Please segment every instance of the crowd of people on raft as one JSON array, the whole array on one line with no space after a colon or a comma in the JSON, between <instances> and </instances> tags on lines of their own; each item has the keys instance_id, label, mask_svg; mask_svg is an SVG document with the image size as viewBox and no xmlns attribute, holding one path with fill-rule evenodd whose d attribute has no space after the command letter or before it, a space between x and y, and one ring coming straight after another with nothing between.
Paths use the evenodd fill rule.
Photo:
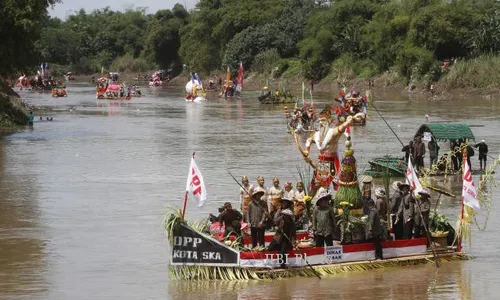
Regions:
<instances>
[{"instance_id":1,"label":"crowd of people on raft","mask_svg":"<svg viewBox=\"0 0 500 300\"><path fill-rule=\"evenodd\" d=\"M301 230L307 230L314 240L312 245L317 247L332 246L334 240L346 243L343 239L339 223L342 216L332 205L332 195L324 189L320 190L314 200L306 193L303 182L298 181L294 189L292 183L288 182L282 187L278 178L273 178L273 186L266 188L264 176L258 176L255 185L249 183L248 177L243 176L241 182L242 186L239 193L240 201L240 210L235 209L230 202L225 203L219 210L219 216L210 215L211 222L220 222L220 227L225 226L224 238L233 235L240 238L243 234L241 228L242 221L247 223L250 229L252 248L261 247L266 250L279 250L284 253L296 247L296 231ZM363 213L366 217L364 241L374 242L376 250L376 258L383 259L381 241L395 239L409 239L427 236L425 231L429 228L430 200L431 196L428 190L421 191L416 195L412 193L409 185L398 180L392 184L394 191L391 197L387 197L385 189L381 187L374 187L374 198L372 194L372 176L365 176L362 181ZM267 248L264 238L266 230L276 231L272 241ZM387 229L392 227L392 233Z\"/></svg>"},{"instance_id":2,"label":"crowd of people on raft","mask_svg":"<svg viewBox=\"0 0 500 300\"><path fill-rule=\"evenodd\" d=\"M336 102L340 103L341 106L336 110L336 114L345 116L350 115L355 115L359 113L364 113L366 118L367 110L368 100L367 96L361 96L359 92L355 90L352 90L347 93L343 92L339 92L339 97L334 99Z\"/></svg>"},{"instance_id":3,"label":"crowd of people on raft","mask_svg":"<svg viewBox=\"0 0 500 300\"><path fill-rule=\"evenodd\" d=\"M219 92L218 97L228 99L226 98L231 98L235 96L240 96L242 90L238 90L237 86L238 86L237 78L234 78L229 82L224 81L223 78L219 77L215 75L209 79L209 83L208 90L211 91L219 90Z\"/></svg>"},{"instance_id":4,"label":"crowd of people on raft","mask_svg":"<svg viewBox=\"0 0 500 300\"><path fill-rule=\"evenodd\" d=\"M485 170L487 161L488 147L484 139L473 145L467 143L465 139L450 140L450 148L452 154L445 153L440 159L439 156L439 150L441 149L433 137L427 144L427 148L429 152L429 165L431 168L435 166L439 171L444 172L448 170L453 171L457 171L461 170L463 159L463 154L458 150L465 148L466 150L466 159L469 166L472 170L472 167L470 158L475 155L474 147L478 150L478 155L480 166L480 170ZM423 170L425 166L424 162L424 158L426 154L426 148L422 135L418 135L400 150L405 153L405 163L411 158L412 166L413 164L418 172Z\"/></svg>"},{"instance_id":5,"label":"crowd of people on raft","mask_svg":"<svg viewBox=\"0 0 500 300\"><path fill-rule=\"evenodd\" d=\"M293 129L298 133L305 131L310 131L314 130L314 123L318 118L317 114L316 114L314 105L312 103L308 108L306 105L300 106L296 106L292 112L290 112L288 107L284 105L284 112L285 116L288 120L287 125L289 130Z\"/></svg>"},{"instance_id":6,"label":"crowd of people on raft","mask_svg":"<svg viewBox=\"0 0 500 300\"><path fill-rule=\"evenodd\" d=\"M97 82L96 92L97 98L121 98L140 97L142 94L140 87L136 85L132 84L127 85L118 83L119 79L119 74L117 73L110 72L107 76L98 78L96 81L93 75L90 81L93 82ZM109 89L110 84L119 85L119 88L113 90Z\"/></svg>"},{"instance_id":7,"label":"crowd of people on raft","mask_svg":"<svg viewBox=\"0 0 500 300\"><path fill-rule=\"evenodd\" d=\"M17 81L16 86L22 90L24 88L35 91L45 91L52 90L56 88L65 88L65 85L59 80L54 79L51 75L44 76L40 75L36 75L32 77L28 77L23 73Z\"/></svg>"},{"instance_id":8,"label":"crowd of people on raft","mask_svg":"<svg viewBox=\"0 0 500 300\"><path fill-rule=\"evenodd\" d=\"M128 85L122 84L120 85L120 89L118 91L114 91L108 90L109 84L108 82L104 83L102 82L97 85L96 91L97 95L97 98L103 97L110 98L119 98L126 97L124 98L136 97L140 97L142 94L141 89L136 85Z\"/></svg>"},{"instance_id":9,"label":"crowd of people on raft","mask_svg":"<svg viewBox=\"0 0 500 300\"><path fill-rule=\"evenodd\" d=\"M346 117L350 115L353 116L360 113L363 113L366 120L368 98L365 96L361 96L356 90L352 90L348 93L340 92L339 97L334 99L341 105L337 107L332 107L332 111L336 116L337 120L341 122L345 121ZM288 120L287 125L289 131L293 129L297 133L315 130L314 124L318 119L313 102L308 107L305 103L301 106L295 105L292 113L287 106L284 106L284 111L285 117Z\"/></svg>"}]
</instances>

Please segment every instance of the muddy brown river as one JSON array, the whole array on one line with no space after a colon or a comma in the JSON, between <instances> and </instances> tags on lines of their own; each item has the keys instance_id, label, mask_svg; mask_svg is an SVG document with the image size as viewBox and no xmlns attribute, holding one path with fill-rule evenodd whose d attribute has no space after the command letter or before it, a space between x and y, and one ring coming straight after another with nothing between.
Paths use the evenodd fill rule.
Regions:
<instances>
[{"instance_id":1,"label":"muddy brown river","mask_svg":"<svg viewBox=\"0 0 500 300\"><path fill-rule=\"evenodd\" d=\"M500 232L499 203L494 203L487 230L481 231L473 224L473 245L464 249L476 259L462 262L443 262L439 270L432 264L341 275L320 280L313 278L298 278L283 280L239 282L170 282L167 272L169 253L166 236L162 228L162 220L169 207L181 207L191 153L196 151L196 160L207 185L208 201L201 211L190 201L186 214L187 219L199 219L217 211L217 207L227 201L238 203L238 187L228 174L229 169L237 178L247 174L253 184L257 175L263 175L268 186L275 175L283 182L298 180L297 166L305 166L291 136L287 132L282 107L260 105L256 98L258 92L245 92L244 99L225 101L212 95L205 104L186 103L183 98L183 87L143 88L145 96L128 101L117 102L95 99L92 85L76 83L68 85L68 98L52 98L49 93L20 92L29 104L52 107L53 111L42 115L43 119L52 115L53 121L40 121L37 112L33 130L27 129L0 138L0 299L319 299L500 299ZM492 156L498 156L500 127L498 100L474 99L435 101L415 96L380 93L374 103L403 142L407 143L428 115L431 121L461 121L478 126L472 128L477 140L486 139ZM369 159L384 154L402 155L401 145L375 111L370 109L368 126L352 128L352 139L360 173ZM460 208L460 200L442 196L440 208L455 224ZM437 178L459 196L461 187L460 178ZM331 95L316 95L315 104L320 109ZM477 151L471 162L473 169L478 168ZM485 214L479 213L478 222L484 224ZM442 151L450 147L440 143ZM496 198L500 195L500 190L495 187Z\"/></svg>"}]
</instances>

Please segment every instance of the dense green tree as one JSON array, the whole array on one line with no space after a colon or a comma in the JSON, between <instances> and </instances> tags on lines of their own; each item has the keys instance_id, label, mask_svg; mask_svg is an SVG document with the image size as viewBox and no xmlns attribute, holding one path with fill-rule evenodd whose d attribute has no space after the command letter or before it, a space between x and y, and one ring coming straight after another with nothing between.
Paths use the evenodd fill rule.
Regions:
<instances>
[{"instance_id":1,"label":"dense green tree","mask_svg":"<svg viewBox=\"0 0 500 300\"><path fill-rule=\"evenodd\" d=\"M44 25L41 38L37 43L37 48L43 60L56 64L69 65L73 69L85 69L100 70L101 66L108 67L115 61L119 62L120 69L128 65L136 69L140 66L147 68L152 68L154 63L165 68L175 61L179 64L178 52L180 45L180 38L179 31L187 22L190 14L178 3L172 10L162 10L153 15L147 15L144 8L128 9L123 12L113 11L108 7L88 13L83 9L72 15L64 22L57 19L49 19ZM151 63L144 63L145 59Z\"/></svg>"},{"instance_id":2,"label":"dense green tree","mask_svg":"<svg viewBox=\"0 0 500 300\"><path fill-rule=\"evenodd\" d=\"M479 17L472 7L466 4L461 5L454 3L451 4L443 2L435 5L429 5L420 9L412 19L408 33L408 37L412 44L421 47L425 48L433 52L436 58L441 60L446 58L455 57L462 57L467 55L468 49L466 44L470 37L471 30Z\"/></svg>"},{"instance_id":3,"label":"dense green tree","mask_svg":"<svg viewBox=\"0 0 500 300\"><path fill-rule=\"evenodd\" d=\"M363 32L361 44L364 57L372 60L376 65L379 72L387 70L395 63L398 54L404 46L411 19L409 14L405 13L402 6L396 3L391 3L380 8L374 16L372 20L363 27Z\"/></svg>"},{"instance_id":4,"label":"dense green tree","mask_svg":"<svg viewBox=\"0 0 500 300\"><path fill-rule=\"evenodd\" d=\"M181 36L181 45L179 50L179 54L182 60L187 67L192 70L203 71L208 72L213 70L220 69L221 56L218 41L212 38L211 31L219 22L219 18L217 11L221 6L221 0L200 0L197 5L197 9L190 14L189 24L183 27L180 32Z\"/></svg>"},{"instance_id":5,"label":"dense green tree","mask_svg":"<svg viewBox=\"0 0 500 300\"><path fill-rule=\"evenodd\" d=\"M254 59L258 54L266 52L272 49L277 50L280 56L286 58L298 55L297 43L303 39L304 29L308 17L317 6L312 1L306 0L288 0L279 18L273 22L254 27L254 26L249 27L236 34L230 41L224 53L222 64L235 69L241 61L247 68L251 68Z\"/></svg>"},{"instance_id":6,"label":"dense green tree","mask_svg":"<svg viewBox=\"0 0 500 300\"><path fill-rule=\"evenodd\" d=\"M162 68L167 68L179 60L179 56L178 52L180 47L180 31L183 26L187 24L189 15L182 5L176 4L173 9L173 11L167 10L161 10L156 13L152 21L148 30L148 34L145 39L145 46L143 54L145 58L155 62Z\"/></svg>"},{"instance_id":7,"label":"dense green tree","mask_svg":"<svg viewBox=\"0 0 500 300\"><path fill-rule=\"evenodd\" d=\"M327 9L319 10L309 18L306 26L305 33L306 39L300 42L300 56L302 60L304 76L309 79L318 80L325 76L329 71L330 63L343 53L352 53L354 57L361 55L362 28L372 17L376 12L376 8L375 1L367 0L338 0Z\"/></svg>"},{"instance_id":8,"label":"dense green tree","mask_svg":"<svg viewBox=\"0 0 500 300\"><path fill-rule=\"evenodd\" d=\"M55 4L57 0L28 0L24 1L12 0L2 0L0 3L0 38L1 42L0 47L0 75L7 75L20 70L25 70L27 67L39 64L35 53L34 44L39 38L42 24L47 22L47 8Z\"/></svg>"},{"instance_id":9,"label":"dense green tree","mask_svg":"<svg viewBox=\"0 0 500 300\"><path fill-rule=\"evenodd\" d=\"M0 35L4 40L0 52L6 58L0 62L2 72L8 73L27 65L39 65L40 60L70 66L74 70L85 72L111 66L121 70L138 70L156 67L169 68L185 64L189 70L201 72L223 71L228 66L235 70L241 61L246 69L267 72L275 67L293 66L295 75L300 72L308 79L319 80L330 74L351 68L348 72L356 76L371 76L375 73L394 69L407 80L423 77L435 71L439 61L448 58L471 58L490 53L498 54L500 50L500 1L492 0L340 0L332 1L300 0L200 0L194 9L188 12L182 5L177 4L171 9L160 10L153 14L147 14L145 9L129 9L121 12L112 10L108 7L90 12L81 9L65 21L47 17L46 8L57 0L34 0L24 1L4 0L0 6Z\"/></svg>"},{"instance_id":10,"label":"dense green tree","mask_svg":"<svg viewBox=\"0 0 500 300\"><path fill-rule=\"evenodd\" d=\"M192 12L190 22L182 31L180 54L181 58L187 65L189 69L200 71L210 71L216 69L221 69L226 62L222 63L225 54L226 48L231 47L232 40L239 33L251 27L257 27L273 22L279 18L285 7L286 0L249 0L245 1L235 0L201 0L197 5L196 10ZM228 55L232 61L233 54ZM246 40L242 37L237 38L241 40ZM241 46L242 49L247 46Z\"/></svg>"},{"instance_id":11,"label":"dense green tree","mask_svg":"<svg viewBox=\"0 0 500 300\"><path fill-rule=\"evenodd\" d=\"M479 22L478 26L472 31L470 39L467 42L468 47L472 50L472 54L479 55L483 53L496 54L500 52L500 11L496 11L491 14L485 15Z\"/></svg>"}]
</instances>

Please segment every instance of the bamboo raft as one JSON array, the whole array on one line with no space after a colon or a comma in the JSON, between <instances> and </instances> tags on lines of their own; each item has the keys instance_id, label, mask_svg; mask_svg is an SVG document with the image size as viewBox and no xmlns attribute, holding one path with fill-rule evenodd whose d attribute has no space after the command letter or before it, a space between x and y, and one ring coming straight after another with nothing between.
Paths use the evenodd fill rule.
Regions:
<instances>
[{"instance_id":1,"label":"bamboo raft","mask_svg":"<svg viewBox=\"0 0 500 300\"><path fill-rule=\"evenodd\" d=\"M404 177L407 169L407 163L402 159L398 157L387 155L373 159L368 162L370 165L370 169L365 171L363 175L369 175L375 178L381 178L385 176L394 177ZM433 170L425 169L429 176L435 176L462 175L462 171L451 171L453 170L443 171L437 170L434 168ZM471 170L472 175L481 175L485 174L485 170ZM494 171L490 173L494 175Z\"/></svg>"},{"instance_id":2,"label":"bamboo raft","mask_svg":"<svg viewBox=\"0 0 500 300\"><path fill-rule=\"evenodd\" d=\"M169 266L169 275L172 280L220 280L224 281L247 280L258 280L297 277L316 277L315 271L322 276L334 276L338 274L375 270L389 268L411 266L425 264L434 263L435 259L432 253L428 252L427 254L421 255L416 255L380 260L372 260L325 265L309 266L290 268L284 269L280 268L274 269L255 269L236 267L195 266ZM473 257L462 252L456 252L453 250L442 250L436 254L440 262L448 262L468 260L473 259Z\"/></svg>"}]
</instances>

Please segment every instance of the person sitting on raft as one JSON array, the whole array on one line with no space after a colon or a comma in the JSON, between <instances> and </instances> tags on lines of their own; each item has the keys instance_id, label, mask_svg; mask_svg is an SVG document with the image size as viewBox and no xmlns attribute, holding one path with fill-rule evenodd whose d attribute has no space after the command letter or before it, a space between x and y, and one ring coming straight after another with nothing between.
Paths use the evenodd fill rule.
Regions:
<instances>
[{"instance_id":1,"label":"person sitting on raft","mask_svg":"<svg viewBox=\"0 0 500 300\"><path fill-rule=\"evenodd\" d=\"M241 222L243 218L242 214L238 211L232 208L231 203L227 202L224 205L224 211L220 214L219 219L220 223L225 225L224 237L226 237L230 234L234 235L237 237L241 236Z\"/></svg>"}]
</instances>

